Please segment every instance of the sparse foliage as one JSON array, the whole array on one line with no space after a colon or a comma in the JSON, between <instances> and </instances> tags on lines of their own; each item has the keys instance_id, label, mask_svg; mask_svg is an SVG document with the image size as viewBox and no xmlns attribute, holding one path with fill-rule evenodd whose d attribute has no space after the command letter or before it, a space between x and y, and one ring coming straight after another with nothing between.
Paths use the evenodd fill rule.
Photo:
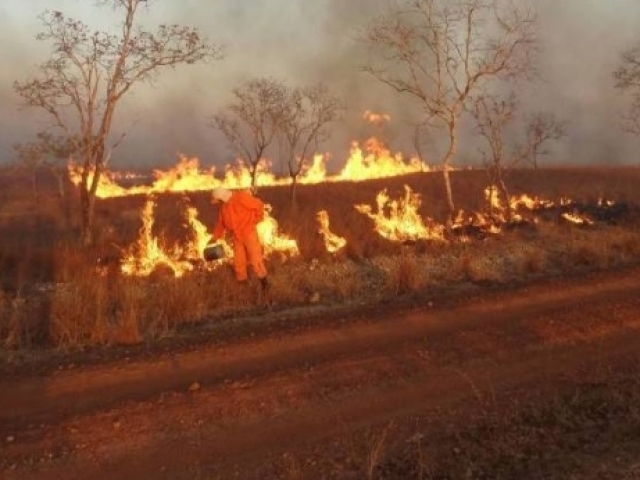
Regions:
<instances>
[{"instance_id":1,"label":"sparse foliage","mask_svg":"<svg viewBox=\"0 0 640 480\"><path fill-rule=\"evenodd\" d=\"M631 96L631 102L627 110L623 115L624 126L625 130L636 135L640 135L640 44L622 53L619 67L615 70L614 75L617 88Z\"/></svg>"},{"instance_id":2,"label":"sparse foliage","mask_svg":"<svg viewBox=\"0 0 640 480\"><path fill-rule=\"evenodd\" d=\"M282 125L285 113L284 108L288 91L286 86L280 81L270 78L255 78L232 90L233 98L227 106L225 112L214 115L212 125L218 129L224 136L240 158L247 162L251 173L251 185L254 190L259 166L265 153L275 139Z\"/></svg>"},{"instance_id":3,"label":"sparse foliage","mask_svg":"<svg viewBox=\"0 0 640 480\"><path fill-rule=\"evenodd\" d=\"M364 40L372 47L372 61L363 69L401 94L408 94L418 101L425 117L425 124L444 127L447 135L447 147L442 159L445 186L450 215L454 214L455 208L449 173L457 147L459 118L469 107L469 97L495 79L522 78L532 74L537 43L536 30L537 19L532 9L522 2L494 0L405 0L397 3L388 14L378 19L366 29Z\"/></svg>"},{"instance_id":4,"label":"sparse foliage","mask_svg":"<svg viewBox=\"0 0 640 480\"><path fill-rule=\"evenodd\" d=\"M292 89L286 97L283 121L281 125L281 129L289 173L292 180L291 191L292 203L296 205L296 187L298 177L309 160L309 156L316 152L319 144L325 141L330 137L329 124L338 120L345 108L344 102L339 98L331 94L330 90L322 84L312 86Z\"/></svg>"},{"instance_id":5,"label":"sparse foliage","mask_svg":"<svg viewBox=\"0 0 640 480\"><path fill-rule=\"evenodd\" d=\"M91 244L96 188L110 156L106 144L112 132L112 125L117 106L134 85L152 80L164 68L221 58L221 49L203 39L196 28L177 25L160 25L155 32L145 30L135 21L141 9L149 5L149 0L100 0L99 5L113 7L123 17L121 29L116 33L94 30L81 21L70 18L60 11L47 11L41 17L44 29L36 39L53 44L49 59L40 65L39 75L32 79L15 82L14 89L27 106L42 109L52 122L53 131L68 138L76 138L78 142L77 155L81 170L81 239L84 244Z\"/></svg>"}]
</instances>

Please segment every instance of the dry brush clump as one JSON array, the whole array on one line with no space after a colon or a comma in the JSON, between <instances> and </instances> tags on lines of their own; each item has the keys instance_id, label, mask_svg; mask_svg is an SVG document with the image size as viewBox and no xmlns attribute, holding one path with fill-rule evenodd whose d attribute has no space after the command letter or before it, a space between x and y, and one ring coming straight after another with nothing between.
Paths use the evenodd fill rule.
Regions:
<instances>
[{"instance_id":1,"label":"dry brush clump","mask_svg":"<svg viewBox=\"0 0 640 480\"><path fill-rule=\"evenodd\" d=\"M4 242L0 249L3 289L0 298L0 344L12 348L35 348L44 346L73 347L100 344L140 343L169 335L184 326L277 309L358 299L371 301L420 292L465 282L501 285L541 275L602 268L637 263L640 253L639 218L627 215L613 225L576 225L560 221L559 213L554 211L534 222L525 223L499 233L453 238L449 241L423 240L396 243L377 234L373 220L355 209L355 204L371 204L380 190L387 189L391 197L402 196L406 184L423 195L419 210L424 219L447 216L440 176L425 174L356 183L299 185L297 207L290 207L288 190L282 187L260 188L259 195L272 206L281 231L298 240L300 255L294 258L273 256L267 259L272 288L263 296L255 279L245 288L236 284L230 264L211 270L197 266L181 278L175 278L170 270L157 269L149 277L130 277L120 274L119 260L123 250L135 240L142 223L140 212L147 198L141 196L102 200L97 204L97 221L99 228L109 228L94 249L79 251L48 230L39 231L37 223L0 225L1 230L14 240ZM585 169L570 171L515 171L510 172L510 181L521 186L511 190L549 197L556 202L565 195L583 202L594 189L640 204L640 195L629 186L637 180L635 172L611 173L612 185L602 171ZM188 233L184 220L185 205L197 207L201 221L211 227L217 213L206 192L158 195L155 233L170 242L178 241ZM484 171L452 171L453 184L458 189L461 207L468 211L486 209ZM334 253L327 252L319 232L317 212L326 210L334 233L347 240L346 247ZM529 183L541 189L526 188Z\"/></svg>"}]
</instances>

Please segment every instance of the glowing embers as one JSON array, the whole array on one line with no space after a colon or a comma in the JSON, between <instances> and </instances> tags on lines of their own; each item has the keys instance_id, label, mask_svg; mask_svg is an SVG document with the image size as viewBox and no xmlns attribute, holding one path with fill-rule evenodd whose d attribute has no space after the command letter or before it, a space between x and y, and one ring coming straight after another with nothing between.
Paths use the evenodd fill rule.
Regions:
<instances>
[{"instance_id":1,"label":"glowing embers","mask_svg":"<svg viewBox=\"0 0 640 480\"><path fill-rule=\"evenodd\" d=\"M405 193L403 198L392 200L385 189L377 194L376 201L377 208L375 210L369 205L363 204L354 206L359 211L374 220L376 232L386 239L399 242L419 240L444 240L445 229L443 225L437 223L430 219L423 220L418 212L421 202L419 194L413 192L409 186L405 185Z\"/></svg>"}]
</instances>

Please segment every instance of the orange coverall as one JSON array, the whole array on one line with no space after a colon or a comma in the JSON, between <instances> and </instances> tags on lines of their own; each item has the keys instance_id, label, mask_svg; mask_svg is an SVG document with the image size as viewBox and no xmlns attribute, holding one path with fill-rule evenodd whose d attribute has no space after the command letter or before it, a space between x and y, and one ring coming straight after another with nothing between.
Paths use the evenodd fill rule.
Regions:
<instances>
[{"instance_id":1,"label":"orange coverall","mask_svg":"<svg viewBox=\"0 0 640 480\"><path fill-rule=\"evenodd\" d=\"M256 225L264 218L264 203L247 191L234 191L228 201L220 203L220 210L213 234L214 241L222 237L226 231L230 231L233 236L235 274L238 281L247 281L247 259L251 265L257 277L263 279L268 275L263 259L262 246L259 240Z\"/></svg>"}]
</instances>

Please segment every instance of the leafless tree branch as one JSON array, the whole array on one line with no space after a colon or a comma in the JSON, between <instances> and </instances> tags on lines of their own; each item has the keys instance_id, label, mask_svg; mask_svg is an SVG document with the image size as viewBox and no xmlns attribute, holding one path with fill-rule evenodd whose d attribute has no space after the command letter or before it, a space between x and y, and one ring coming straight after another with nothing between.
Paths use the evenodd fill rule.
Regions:
<instances>
[{"instance_id":1,"label":"leafless tree branch","mask_svg":"<svg viewBox=\"0 0 640 480\"><path fill-rule=\"evenodd\" d=\"M537 20L535 12L521 0L404 0L368 26L362 38L371 47L371 61L363 66L363 70L400 93L410 95L419 101L424 115L430 122L444 126L448 132L448 147L443 155L442 161L447 197L451 215L455 213L449 175L452 160L456 153L458 120L462 114L470 108L469 101L474 92L481 91L494 80L528 78L533 76L538 43L536 30Z\"/></svg>"},{"instance_id":2,"label":"leafless tree branch","mask_svg":"<svg viewBox=\"0 0 640 480\"><path fill-rule=\"evenodd\" d=\"M636 135L640 135L640 44L627 50L622 53L619 66L614 72L615 85L619 89L630 96L631 100L625 113L621 115L623 122L623 128L627 131Z\"/></svg>"},{"instance_id":3,"label":"leafless tree branch","mask_svg":"<svg viewBox=\"0 0 640 480\"><path fill-rule=\"evenodd\" d=\"M50 118L52 129L67 137L78 139L81 176L82 239L84 243L91 243L95 194L109 155L105 145L111 132L114 116L121 98L136 84L151 81L165 68L174 68L179 65L221 59L222 49L203 38L196 28L177 25L160 25L155 32L145 30L136 21L139 10L152 4L149 0L98 0L97 5L110 7L123 15L120 32L94 31L82 21L70 18L60 11L46 11L40 17L43 27L37 39L52 45L50 58L41 65L39 75L34 78L14 82L14 89L26 106L40 108Z\"/></svg>"},{"instance_id":4,"label":"leafless tree branch","mask_svg":"<svg viewBox=\"0 0 640 480\"><path fill-rule=\"evenodd\" d=\"M327 86L322 84L293 89L288 92L285 101L283 119L280 128L290 176L292 180L291 196L295 205L296 184L298 178L310 155L314 153L319 144L327 140L330 136L329 124L339 120L346 107L343 100L331 94Z\"/></svg>"},{"instance_id":5,"label":"leafless tree branch","mask_svg":"<svg viewBox=\"0 0 640 480\"><path fill-rule=\"evenodd\" d=\"M251 170L252 182L252 188L256 188L256 177L259 165L267 149L271 145L280 129L283 122L285 113L284 108L287 95L287 87L280 81L270 78L255 78L232 90L233 98L223 112L213 116L211 125L221 132L238 155L247 162Z\"/></svg>"}]
</instances>

